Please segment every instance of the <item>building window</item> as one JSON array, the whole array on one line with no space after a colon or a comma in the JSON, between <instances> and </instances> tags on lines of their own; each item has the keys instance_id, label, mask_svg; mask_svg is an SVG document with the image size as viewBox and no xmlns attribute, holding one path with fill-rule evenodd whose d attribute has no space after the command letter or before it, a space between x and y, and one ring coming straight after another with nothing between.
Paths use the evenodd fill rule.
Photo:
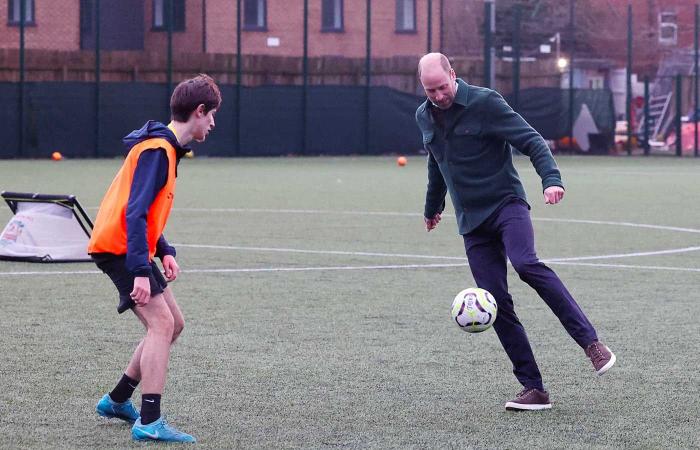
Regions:
<instances>
[{"instance_id":1,"label":"building window","mask_svg":"<svg viewBox=\"0 0 700 450\"><path fill-rule=\"evenodd\" d=\"M25 9L25 18L24 25L35 25L34 14L34 0L9 0L8 3L9 10L8 13L8 25L19 25L21 18L21 5L24 1Z\"/></svg>"},{"instance_id":2,"label":"building window","mask_svg":"<svg viewBox=\"0 0 700 450\"><path fill-rule=\"evenodd\" d=\"M168 31L169 21L169 8L171 4L173 9L172 13L173 21L173 25L172 30L178 32L185 31L185 0L153 0L153 25L152 29L155 31Z\"/></svg>"},{"instance_id":3,"label":"building window","mask_svg":"<svg viewBox=\"0 0 700 450\"><path fill-rule=\"evenodd\" d=\"M396 33L416 33L416 0L396 0Z\"/></svg>"},{"instance_id":4,"label":"building window","mask_svg":"<svg viewBox=\"0 0 700 450\"><path fill-rule=\"evenodd\" d=\"M266 30L266 0L244 0L243 28L249 30Z\"/></svg>"},{"instance_id":5,"label":"building window","mask_svg":"<svg viewBox=\"0 0 700 450\"><path fill-rule=\"evenodd\" d=\"M661 12L659 15L659 43L669 45L676 45L677 41L677 15L673 12Z\"/></svg>"},{"instance_id":6,"label":"building window","mask_svg":"<svg viewBox=\"0 0 700 450\"><path fill-rule=\"evenodd\" d=\"M343 31L343 0L322 0L322 31L327 32L338 32Z\"/></svg>"}]
</instances>

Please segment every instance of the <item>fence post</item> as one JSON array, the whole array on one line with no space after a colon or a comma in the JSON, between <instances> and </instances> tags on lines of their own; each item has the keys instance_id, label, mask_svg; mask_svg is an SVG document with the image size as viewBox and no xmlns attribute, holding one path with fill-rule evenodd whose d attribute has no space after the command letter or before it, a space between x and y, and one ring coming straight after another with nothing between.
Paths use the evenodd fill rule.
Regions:
<instances>
[{"instance_id":1,"label":"fence post","mask_svg":"<svg viewBox=\"0 0 700 450\"><path fill-rule=\"evenodd\" d=\"M521 17L521 5L516 3L514 12L513 35L513 79L512 84L513 88L512 103L512 107L516 112L519 108L520 75L520 39Z\"/></svg>"},{"instance_id":2,"label":"fence post","mask_svg":"<svg viewBox=\"0 0 700 450\"><path fill-rule=\"evenodd\" d=\"M99 148L100 144L101 131L100 122L101 74L100 43L100 0L95 0L95 80L95 119L96 123L95 128L95 141L94 156L99 158L100 154Z\"/></svg>"},{"instance_id":3,"label":"fence post","mask_svg":"<svg viewBox=\"0 0 700 450\"><path fill-rule=\"evenodd\" d=\"M369 154L370 142L370 100L371 66L371 0L366 0L366 47L365 70L365 113L364 134L365 154Z\"/></svg>"},{"instance_id":4,"label":"fence post","mask_svg":"<svg viewBox=\"0 0 700 450\"><path fill-rule=\"evenodd\" d=\"M444 53L444 0L440 0L439 7L439 49L440 53Z\"/></svg>"},{"instance_id":5,"label":"fence post","mask_svg":"<svg viewBox=\"0 0 700 450\"><path fill-rule=\"evenodd\" d=\"M676 86L675 93L676 97L675 100L676 104L675 113L675 122L676 144L676 156L682 156L682 133L681 135L682 127L681 119L682 111L682 75L677 73L676 78Z\"/></svg>"},{"instance_id":6,"label":"fence post","mask_svg":"<svg viewBox=\"0 0 700 450\"><path fill-rule=\"evenodd\" d=\"M573 151L574 147L573 137L574 119L574 61L575 45L576 41L575 36L575 0L570 0L570 29L571 41L570 45L569 78L569 150Z\"/></svg>"},{"instance_id":7,"label":"fence post","mask_svg":"<svg viewBox=\"0 0 700 450\"><path fill-rule=\"evenodd\" d=\"M202 7L201 11L202 17L202 24L201 22L202 30L202 53L207 53L207 24L206 17L207 19L206 8L206 0L202 0Z\"/></svg>"},{"instance_id":8,"label":"fence post","mask_svg":"<svg viewBox=\"0 0 700 450\"><path fill-rule=\"evenodd\" d=\"M306 155L307 149L307 133L308 109L307 105L308 87L308 0L304 0L303 7L304 18L303 21L303 41L302 80L302 140L301 153Z\"/></svg>"},{"instance_id":9,"label":"fence post","mask_svg":"<svg viewBox=\"0 0 700 450\"><path fill-rule=\"evenodd\" d=\"M699 97L700 97L698 84L699 70L700 38L700 4L695 4L695 11L694 42L694 110L692 116L694 119L694 156L697 157L699 156L698 122L700 121L700 105Z\"/></svg>"},{"instance_id":10,"label":"fence post","mask_svg":"<svg viewBox=\"0 0 700 450\"><path fill-rule=\"evenodd\" d=\"M430 53L432 50L432 0L428 0L427 3L427 52L425 53Z\"/></svg>"},{"instance_id":11,"label":"fence post","mask_svg":"<svg viewBox=\"0 0 700 450\"><path fill-rule=\"evenodd\" d=\"M493 79L492 38L494 16L493 11L494 5L492 0L486 0L484 4L484 79L483 83L484 87L491 88Z\"/></svg>"},{"instance_id":12,"label":"fence post","mask_svg":"<svg viewBox=\"0 0 700 450\"><path fill-rule=\"evenodd\" d=\"M644 111L643 115L644 119L643 127L644 137L644 155L648 157L650 153L649 132L649 120L650 108L649 77L645 75L644 82Z\"/></svg>"},{"instance_id":13,"label":"fence post","mask_svg":"<svg viewBox=\"0 0 700 450\"><path fill-rule=\"evenodd\" d=\"M172 45L174 13L174 5L173 0L167 0L166 2L168 22L167 31L167 91L166 93L167 107L166 111L169 118L170 113L169 102L172 89L172 76L173 64L172 57L173 59Z\"/></svg>"},{"instance_id":14,"label":"fence post","mask_svg":"<svg viewBox=\"0 0 700 450\"><path fill-rule=\"evenodd\" d=\"M242 47L241 38L242 37L241 28L242 21L241 18L241 0L237 0L237 24L236 28L237 32L237 39L236 43L237 47L236 60L236 100L234 113L235 115L235 121L236 139L235 154L240 156L241 150L241 122L240 118L241 106L241 99L242 91L241 87L242 79L242 62L241 51Z\"/></svg>"},{"instance_id":15,"label":"fence post","mask_svg":"<svg viewBox=\"0 0 700 450\"><path fill-rule=\"evenodd\" d=\"M26 2L22 0L18 3L20 3L19 46L19 89L18 102L19 106L18 149L17 157L22 157L24 152L25 106L24 97L25 85L25 36Z\"/></svg>"},{"instance_id":16,"label":"fence post","mask_svg":"<svg viewBox=\"0 0 700 450\"><path fill-rule=\"evenodd\" d=\"M632 152L631 145L632 147L632 112L631 108L632 96L632 83L631 79L632 67L632 47L633 31L632 27L633 23L632 14L632 6L630 2L627 7L627 57L626 82L626 109L627 131L626 151L628 156L630 156Z\"/></svg>"}]
</instances>

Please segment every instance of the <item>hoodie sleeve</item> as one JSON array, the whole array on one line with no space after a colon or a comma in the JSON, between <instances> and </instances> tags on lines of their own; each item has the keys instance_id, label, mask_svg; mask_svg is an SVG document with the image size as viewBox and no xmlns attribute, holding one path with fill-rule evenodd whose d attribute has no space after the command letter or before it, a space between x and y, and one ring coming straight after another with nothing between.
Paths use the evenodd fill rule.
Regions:
<instances>
[{"instance_id":1,"label":"hoodie sleeve","mask_svg":"<svg viewBox=\"0 0 700 450\"><path fill-rule=\"evenodd\" d=\"M162 234L157 242L155 256L162 260L165 256L170 255L174 257L176 256L176 249L170 245Z\"/></svg>"},{"instance_id":2,"label":"hoodie sleeve","mask_svg":"<svg viewBox=\"0 0 700 450\"><path fill-rule=\"evenodd\" d=\"M168 172L168 161L165 151L161 149L145 150L139 157L132 182L126 212L127 245L126 268L136 276L148 276L151 270L148 252L147 233L147 214L158 193L166 184Z\"/></svg>"}]
</instances>

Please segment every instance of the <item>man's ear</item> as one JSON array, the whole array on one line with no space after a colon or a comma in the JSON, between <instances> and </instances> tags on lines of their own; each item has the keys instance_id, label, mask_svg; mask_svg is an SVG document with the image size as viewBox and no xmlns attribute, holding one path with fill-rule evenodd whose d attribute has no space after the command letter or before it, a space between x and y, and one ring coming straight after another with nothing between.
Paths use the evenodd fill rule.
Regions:
<instances>
[{"instance_id":1,"label":"man's ear","mask_svg":"<svg viewBox=\"0 0 700 450\"><path fill-rule=\"evenodd\" d=\"M198 117L202 117L206 115L205 110L205 105L203 104L199 104L196 109L196 111L198 115Z\"/></svg>"}]
</instances>

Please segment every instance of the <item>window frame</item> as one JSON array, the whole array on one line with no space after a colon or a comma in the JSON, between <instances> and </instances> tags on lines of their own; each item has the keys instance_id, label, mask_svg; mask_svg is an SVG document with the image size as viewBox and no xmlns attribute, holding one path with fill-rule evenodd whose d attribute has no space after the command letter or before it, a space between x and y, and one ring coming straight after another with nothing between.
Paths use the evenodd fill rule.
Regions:
<instances>
[{"instance_id":1,"label":"window frame","mask_svg":"<svg viewBox=\"0 0 700 450\"><path fill-rule=\"evenodd\" d=\"M168 32L168 21L166 3L171 0L152 0L152 10L151 31L156 32ZM172 0L173 10L173 25L172 32L186 32L186 0ZM163 10L162 25L156 25L156 11L158 2L162 5ZM181 12L181 20L178 20L178 13Z\"/></svg>"},{"instance_id":2,"label":"window frame","mask_svg":"<svg viewBox=\"0 0 700 450\"><path fill-rule=\"evenodd\" d=\"M418 31L417 26L417 0L396 0L395 5L395 34L417 34ZM399 8L401 5L401 14L403 14L403 10L405 9L405 1L411 1L413 6L413 29L405 28L399 28L400 21L399 20ZM402 15L401 20L406 18Z\"/></svg>"},{"instance_id":3,"label":"window frame","mask_svg":"<svg viewBox=\"0 0 700 450\"><path fill-rule=\"evenodd\" d=\"M17 20L14 20L15 12L15 2L17 1L21 8L20 2L24 1L26 5L28 2L30 7L28 10L25 5L25 19L24 26L36 26L35 5L35 0L8 0L8 10L7 25L19 27L20 25L21 18ZM18 16L22 12L18 11Z\"/></svg>"},{"instance_id":4,"label":"window frame","mask_svg":"<svg viewBox=\"0 0 700 450\"><path fill-rule=\"evenodd\" d=\"M321 7L321 32L326 33L344 33L344 0L322 0ZM337 27L334 25L329 26L324 23L325 12L325 8L330 2L333 6L333 13L334 20L336 11L335 7L337 1L338 3L340 18L340 25Z\"/></svg>"},{"instance_id":5,"label":"window frame","mask_svg":"<svg viewBox=\"0 0 700 450\"><path fill-rule=\"evenodd\" d=\"M663 45L677 45L678 39L678 15L673 11L661 11L659 14L659 21L658 19L659 27L658 42ZM670 34L672 36L665 36L666 33Z\"/></svg>"},{"instance_id":6,"label":"window frame","mask_svg":"<svg viewBox=\"0 0 700 450\"><path fill-rule=\"evenodd\" d=\"M267 0L244 0L242 3L243 10L242 19L242 31L267 31ZM257 20L255 24L251 24L246 22L246 11L248 7L248 3L252 1L256 3L256 9L258 6L262 8L262 24L258 24ZM261 16L259 10L257 10L257 16Z\"/></svg>"}]
</instances>

